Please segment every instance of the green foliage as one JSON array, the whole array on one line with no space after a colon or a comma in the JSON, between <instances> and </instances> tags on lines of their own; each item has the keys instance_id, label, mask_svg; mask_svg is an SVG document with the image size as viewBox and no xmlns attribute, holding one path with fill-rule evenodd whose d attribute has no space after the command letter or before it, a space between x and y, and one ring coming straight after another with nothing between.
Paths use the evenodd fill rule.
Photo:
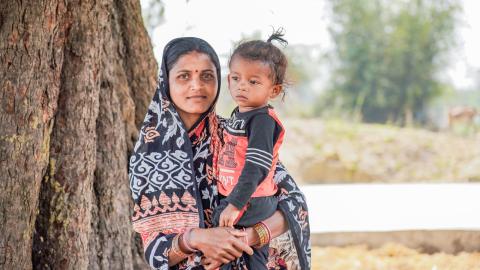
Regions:
<instances>
[{"instance_id":1,"label":"green foliage","mask_svg":"<svg viewBox=\"0 0 480 270\"><path fill-rule=\"evenodd\" d=\"M336 65L334 69L331 90L323 96L319 107L341 112L345 112L359 120L382 123L386 122L409 126L414 121L421 122L425 107L433 99L441 95L445 88L438 76L441 69L445 62L445 56L454 45L454 32L459 5L455 1L439 0L381 1L331 0L332 12L332 23L330 31L336 46Z\"/></svg>"}]
</instances>

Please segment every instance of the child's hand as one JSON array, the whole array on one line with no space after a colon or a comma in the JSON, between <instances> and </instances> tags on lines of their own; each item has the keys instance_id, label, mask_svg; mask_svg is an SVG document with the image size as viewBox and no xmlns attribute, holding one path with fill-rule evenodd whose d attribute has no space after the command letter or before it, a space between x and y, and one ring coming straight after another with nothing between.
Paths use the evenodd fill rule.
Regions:
<instances>
[{"instance_id":1,"label":"child's hand","mask_svg":"<svg viewBox=\"0 0 480 270\"><path fill-rule=\"evenodd\" d=\"M234 224L240 213L240 210L239 210L234 206L232 204L228 204L226 208L224 209L220 215L219 226L222 227L233 227Z\"/></svg>"}]
</instances>

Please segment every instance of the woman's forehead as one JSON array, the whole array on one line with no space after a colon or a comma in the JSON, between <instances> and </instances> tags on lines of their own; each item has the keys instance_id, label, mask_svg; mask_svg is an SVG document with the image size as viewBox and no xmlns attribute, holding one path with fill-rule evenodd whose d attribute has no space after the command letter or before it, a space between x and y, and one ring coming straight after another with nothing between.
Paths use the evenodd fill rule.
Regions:
<instances>
[{"instance_id":1,"label":"woman's forehead","mask_svg":"<svg viewBox=\"0 0 480 270\"><path fill-rule=\"evenodd\" d=\"M199 71L210 70L214 71L216 70L215 66L210 57L210 56L204 53L194 51L183 55L179 57L178 61L174 64L171 71L177 71L184 70L193 71L197 70Z\"/></svg>"}]
</instances>

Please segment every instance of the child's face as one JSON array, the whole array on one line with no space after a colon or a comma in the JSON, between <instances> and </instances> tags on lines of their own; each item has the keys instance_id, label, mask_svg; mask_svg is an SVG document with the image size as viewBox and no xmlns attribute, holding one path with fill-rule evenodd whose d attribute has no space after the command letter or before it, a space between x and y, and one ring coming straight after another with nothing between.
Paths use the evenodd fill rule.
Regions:
<instances>
[{"instance_id":1,"label":"child's face","mask_svg":"<svg viewBox=\"0 0 480 270\"><path fill-rule=\"evenodd\" d=\"M269 100L278 96L282 88L282 85L274 85L270 77L271 71L269 65L259 61L252 61L235 55L230 64L230 73L228 76L228 84L231 95L238 105L241 112L247 111L267 105Z\"/></svg>"}]
</instances>

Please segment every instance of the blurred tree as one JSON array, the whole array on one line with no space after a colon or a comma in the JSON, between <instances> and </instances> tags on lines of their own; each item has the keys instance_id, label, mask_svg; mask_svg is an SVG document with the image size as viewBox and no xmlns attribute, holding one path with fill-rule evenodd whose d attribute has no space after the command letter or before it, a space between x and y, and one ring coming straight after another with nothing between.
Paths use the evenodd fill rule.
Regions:
<instances>
[{"instance_id":1,"label":"blurred tree","mask_svg":"<svg viewBox=\"0 0 480 270\"><path fill-rule=\"evenodd\" d=\"M165 22L165 0L140 0L142 9L142 14L145 25L151 36L152 34L153 30ZM191 0L184 0L188 4Z\"/></svg>"},{"instance_id":2,"label":"blurred tree","mask_svg":"<svg viewBox=\"0 0 480 270\"><path fill-rule=\"evenodd\" d=\"M312 115L314 103L317 93L312 91L317 75L321 73L320 66L320 50L318 45L290 44L284 48L280 47L287 57L288 63L288 67L286 73L286 81L285 96L282 96L276 99L273 103L276 108L281 114L296 117L307 117Z\"/></svg>"},{"instance_id":3,"label":"blurred tree","mask_svg":"<svg viewBox=\"0 0 480 270\"><path fill-rule=\"evenodd\" d=\"M146 26L149 33L151 34L155 28L159 26L164 22L165 4L163 0L141 0L142 14L144 21L145 26Z\"/></svg>"},{"instance_id":4,"label":"blurred tree","mask_svg":"<svg viewBox=\"0 0 480 270\"><path fill-rule=\"evenodd\" d=\"M408 126L415 121L422 121L422 113L429 101L442 93L443 87L438 75L445 62L446 53L454 46L454 29L459 6L457 2L445 0L439 1L434 0L388 1L379 0L364 2L352 0L331 0L332 12L332 23L330 31L335 44L336 62L331 89L323 96L322 107L333 108L351 114L366 122L390 122Z\"/></svg>"}]
</instances>

